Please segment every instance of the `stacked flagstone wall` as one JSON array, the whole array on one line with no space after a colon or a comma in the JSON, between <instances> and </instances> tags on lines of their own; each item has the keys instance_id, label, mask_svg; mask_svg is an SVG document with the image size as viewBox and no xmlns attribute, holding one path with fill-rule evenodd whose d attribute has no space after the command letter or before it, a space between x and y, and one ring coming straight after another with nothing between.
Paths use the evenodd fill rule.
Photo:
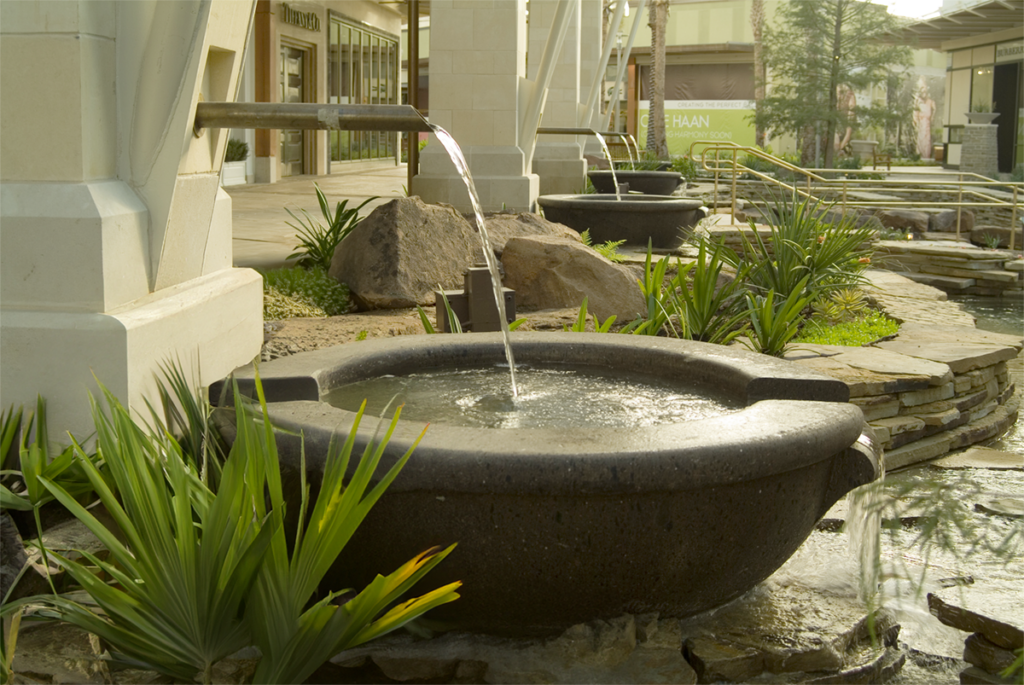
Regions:
<instances>
[{"instance_id":1,"label":"stacked flagstone wall","mask_svg":"<svg viewBox=\"0 0 1024 685\"><path fill-rule=\"evenodd\" d=\"M902 324L899 335L866 348L798 344L786 357L846 382L851 391L851 402L860 406L885 451L886 468L892 470L922 462L1004 433L1017 419L1020 400L1006 363L1018 356L1023 342L1021 337L975 330L973 317L945 299L945 293L886 271L874 270L867 273L871 284L867 289L870 299Z\"/></svg>"},{"instance_id":2,"label":"stacked flagstone wall","mask_svg":"<svg viewBox=\"0 0 1024 685\"><path fill-rule=\"evenodd\" d=\"M900 272L914 280L948 292L994 296L1020 296L1024 289L1024 262L1019 251L991 250L949 241L880 241L875 244L874 263L878 266Z\"/></svg>"}]
</instances>

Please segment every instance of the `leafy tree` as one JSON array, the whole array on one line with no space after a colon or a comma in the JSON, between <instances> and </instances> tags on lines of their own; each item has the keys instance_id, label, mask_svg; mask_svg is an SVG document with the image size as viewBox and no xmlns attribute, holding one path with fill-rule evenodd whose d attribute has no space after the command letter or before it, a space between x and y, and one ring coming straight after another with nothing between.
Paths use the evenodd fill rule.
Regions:
<instances>
[{"instance_id":1,"label":"leafy tree","mask_svg":"<svg viewBox=\"0 0 1024 685\"><path fill-rule=\"evenodd\" d=\"M779 5L775 24L765 30L765 62L771 74L771 93L761 101L755 116L756 126L783 132L791 132L799 138L806 151L808 138L817 149L824 139L824 167L832 167L835 149L833 142L837 132L852 126L860 108L855 106L849 109L840 105L841 88L856 91L897 78L910 64L910 48L903 46L887 45L879 41L886 32L897 29L897 22L885 7L860 0L790 0Z\"/></svg>"},{"instance_id":2,"label":"leafy tree","mask_svg":"<svg viewBox=\"0 0 1024 685\"><path fill-rule=\"evenodd\" d=\"M665 98L666 48L666 31L668 23L669 0L650 0L648 7L648 19L652 34L650 81L650 103L646 149L661 159L669 159L666 135L664 102Z\"/></svg>"}]
</instances>

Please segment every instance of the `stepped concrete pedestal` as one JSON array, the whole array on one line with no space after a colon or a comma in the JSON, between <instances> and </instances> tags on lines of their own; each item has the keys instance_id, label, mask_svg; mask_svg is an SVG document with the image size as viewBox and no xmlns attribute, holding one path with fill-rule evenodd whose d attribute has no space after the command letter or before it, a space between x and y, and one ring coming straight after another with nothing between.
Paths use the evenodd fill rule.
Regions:
<instances>
[{"instance_id":1,"label":"stepped concrete pedestal","mask_svg":"<svg viewBox=\"0 0 1024 685\"><path fill-rule=\"evenodd\" d=\"M197 137L192 133L196 102L230 100L237 83L253 2L188 3L92 1L0 3L3 149L0 159L0 256L2 370L0 374L0 405L33 404L38 394L46 399L52 435L89 436L93 426L86 391L97 392L98 379L124 403L148 418L145 399L160 407L154 377L163 364L180 362L187 378L200 385L211 383L258 354L262 340L262 279L252 270L231 268L231 200L218 186L227 130L207 130Z\"/></svg>"}]
</instances>

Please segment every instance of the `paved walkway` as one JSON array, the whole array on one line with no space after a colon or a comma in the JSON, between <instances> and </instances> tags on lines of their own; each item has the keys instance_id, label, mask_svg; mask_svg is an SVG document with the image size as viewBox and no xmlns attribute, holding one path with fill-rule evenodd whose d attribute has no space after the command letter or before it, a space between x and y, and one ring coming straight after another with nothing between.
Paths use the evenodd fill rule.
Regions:
<instances>
[{"instance_id":1,"label":"paved walkway","mask_svg":"<svg viewBox=\"0 0 1024 685\"><path fill-rule=\"evenodd\" d=\"M385 162L376 167L353 166L351 170L326 176L302 176L285 179L273 184L250 184L224 188L232 198L234 264L241 267L272 268L284 265L296 245L295 230L285 222L293 221L285 210L285 206L297 213L301 207L320 220L322 216L314 190L314 183L318 184L325 193L332 209L342 200L348 200L351 208L374 196L380 197L368 203L360 213L365 216L374 208L392 199L406 195L407 169L405 164L394 166ZM895 175L891 177L910 182L930 177L943 171L940 167L894 167L892 171L910 171L910 175Z\"/></svg>"},{"instance_id":2,"label":"paved walkway","mask_svg":"<svg viewBox=\"0 0 1024 685\"><path fill-rule=\"evenodd\" d=\"M318 184L325 194L333 212L339 201L348 200L348 207L355 207L372 196L380 197L371 201L359 212L364 216L374 208L392 199L405 196L404 187L407 183L406 165L356 169L350 172L333 174L329 176L302 176L285 179L273 184L253 184L225 187L232 200L233 240L233 260L236 267L272 268L284 265L296 245L295 232L286 222L295 223L285 210L286 206L300 216L299 209L304 209L323 223L322 215L315 193L314 184Z\"/></svg>"}]
</instances>

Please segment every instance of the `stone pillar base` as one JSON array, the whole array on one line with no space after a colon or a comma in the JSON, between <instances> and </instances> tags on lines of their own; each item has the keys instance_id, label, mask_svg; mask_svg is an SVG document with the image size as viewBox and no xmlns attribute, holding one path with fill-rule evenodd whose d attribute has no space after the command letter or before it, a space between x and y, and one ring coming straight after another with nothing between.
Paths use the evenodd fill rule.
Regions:
<instances>
[{"instance_id":1,"label":"stone pillar base","mask_svg":"<svg viewBox=\"0 0 1024 685\"><path fill-rule=\"evenodd\" d=\"M278 180L278 167L276 157L254 157L254 179L255 183L274 183Z\"/></svg>"},{"instance_id":2,"label":"stone pillar base","mask_svg":"<svg viewBox=\"0 0 1024 685\"><path fill-rule=\"evenodd\" d=\"M998 171L998 140L997 135L998 127L994 124L967 124L964 129L961 149L959 171L975 173L994 179Z\"/></svg>"},{"instance_id":3,"label":"stone pillar base","mask_svg":"<svg viewBox=\"0 0 1024 685\"><path fill-rule=\"evenodd\" d=\"M17 405L34 406L37 393L47 400L48 422L84 440L94 431L87 391L98 394L97 379L141 418L150 419L145 400L160 408L156 379L161 364L180 362L188 378L205 387L259 355L262 339L262 278L254 270L233 268L219 271L156 293L105 313L3 309L0 319L0 346L3 350L3 364L0 368L1 406ZM66 436L54 434L53 439L66 443Z\"/></svg>"},{"instance_id":4,"label":"stone pillar base","mask_svg":"<svg viewBox=\"0 0 1024 685\"><path fill-rule=\"evenodd\" d=\"M541 195L558 194L575 194L582 193L586 186L586 177L587 165L582 156L581 146L576 143L539 143L536 148L533 163L533 171L540 179L539 191Z\"/></svg>"},{"instance_id":5,"label":"stone pillar base","mask_svg":"<svg viewBox=\"0 0 1024 685\"><path fill-rule=\"evenodd\" d=\"M539 194L539 177L535 174L523 174L524 156L520 148L512 146L472 146L463 150L479 196L481 205L485 212L511 211L518 212L533 212L536 207L536 199ZM417 195L426 202L450 204L463 214L473 212L467 188L441 145L435 141L424 150L420 165L421 173L412 179L410 194Z\"/></svg>"}]
</instances>

